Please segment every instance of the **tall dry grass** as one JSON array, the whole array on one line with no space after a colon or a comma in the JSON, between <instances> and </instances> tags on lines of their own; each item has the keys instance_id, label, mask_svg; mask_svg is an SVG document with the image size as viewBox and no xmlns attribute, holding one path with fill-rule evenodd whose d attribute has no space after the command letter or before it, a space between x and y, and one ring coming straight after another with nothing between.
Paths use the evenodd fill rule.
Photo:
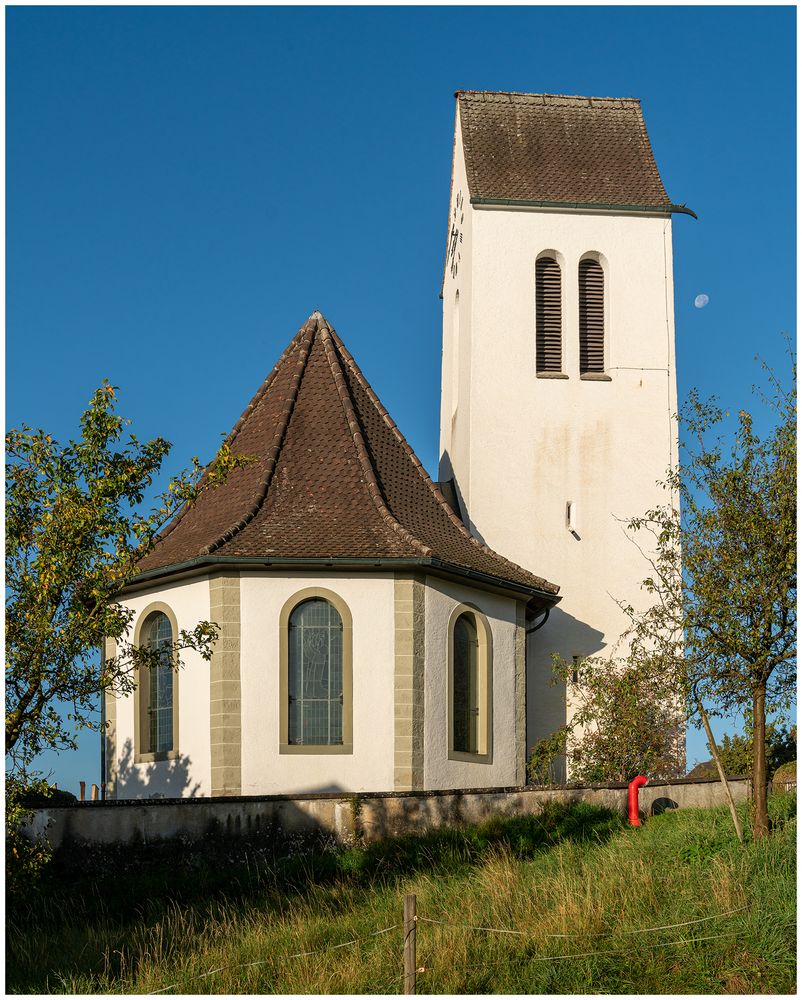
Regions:
<instances>
[{"instance_id":1,"label":"tall dry grass","mask_svg":"<svg viewBox=\"0 0 802 1000\"><path fill-rule=\"evenodd\" d=\"M135 873L129 878L130 911L104 903L102 880L96 880L93 896L76 902L72 916L64 909L65 897L55 892L9 920L7 986L14 991L145 993L160 990L177 993L399 993L402 985L402 927L375 936L374 932L401 924L404 893L415 893L420 918L417 930L419 993L678 993L789 992L795 984L795 798L773 800L775 831L768 840L739 847L725 810L674 812L652 819L639 830L625 829L616 817L585 807L554 811L545 817L496 822L472 830L450 831L334 853L324 862L308 854L283 867L249 865L232 891L216 891L176 902L168 877L160 898L138 899ZM518 930L520 937L470 929L468 925ZM716 919L663 930L644 930L709 917Z\"/></svg>"}]
</instances>

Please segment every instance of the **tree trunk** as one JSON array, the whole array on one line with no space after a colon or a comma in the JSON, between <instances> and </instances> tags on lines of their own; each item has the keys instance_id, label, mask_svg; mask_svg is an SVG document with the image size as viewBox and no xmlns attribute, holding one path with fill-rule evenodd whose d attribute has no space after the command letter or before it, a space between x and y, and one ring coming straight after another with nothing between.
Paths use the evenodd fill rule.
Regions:
<instances>
[{"instance_id":1,"label":"tree trunk","mask_svg":"<svg viewBox=\"0 0 802 1000\"><path fill-rule=\"evenodd\" d=\"M752 773L753 823L753 835L756 840L769 834L767 799L767 778L765 701L766 693L765 684L761 684L753 691L753 750Z\"/></svg>"},{"instance_id":2,"label":"tree trunk","mask_svg":"<svg viewBox=\"0 0 802 1000\"><path fill-rule=\"evenodd\" d=\"M723 785L734 826L740 843L744 844L743 832L734 801L718 751L707 714L700 699L698 700L698 709L706 734L709 747L718 771L720 779Z\"/></svg>"}]
</instances>

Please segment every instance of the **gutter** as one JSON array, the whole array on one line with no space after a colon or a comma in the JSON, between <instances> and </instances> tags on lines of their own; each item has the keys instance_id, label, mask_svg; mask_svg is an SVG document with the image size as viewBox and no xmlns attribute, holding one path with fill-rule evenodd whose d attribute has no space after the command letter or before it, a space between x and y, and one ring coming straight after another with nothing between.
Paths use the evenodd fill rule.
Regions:
<instances>
[{"instance_id":1,"label":"gutter","mask_svg":"<svg viewBox=\"0 0 802 1000\"><path fill-rule=\"evenodd\" d=\"M526 595L541 607L551 607L562 599L557 594L534 587L530 587L464 567L445 562L435 557L422 557L401 559L358 557L333 557L328 559L321 557L280 557L272 560L268 557L218 556L202 556L142 573L130 581L119 593L124 594L130 587L135 587L173 575L198 572L217 566L238 566L255 569L310 568L330 568L366 570L379 568L396 570L411 569L428 569L436 573L468 579L484 585Z\"/></svg>"},{"instance_id":2,"label":"gutter","mask_svg":"<svg viewBox=\"0 0 802 1000\"><path fill-rule=\"evenodd\" d=\"M685 205L672 204L660 206L580 202L563 202L517 199L502 199L479 197L470 197L470 204L475 206L500 207L525 207L558 209L636 212L662 215L681 214L687 214L698 220L696 213Z\"/></svg>"}]
</instances>

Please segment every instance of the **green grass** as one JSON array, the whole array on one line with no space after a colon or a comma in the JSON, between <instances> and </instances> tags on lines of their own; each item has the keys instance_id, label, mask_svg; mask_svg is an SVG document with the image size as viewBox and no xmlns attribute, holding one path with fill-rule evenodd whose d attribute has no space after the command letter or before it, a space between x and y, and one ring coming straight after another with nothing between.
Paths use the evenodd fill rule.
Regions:
<instances>
[{"instance_id":1,"label":"green grass","mask_svg":"<svg viewBox=\"0 0 802 1000\"><path fill-rule=\"evenodd\" d=\"M403 939L400 926L378 937L370 934L401 922L404 893L416 893L419 916L447 923L418 922L418 993L786 993L795 988L795 796L774 796L771 801L773 836L740 848L725 809L669 812L633 830L611 813L587 806L552 808L538 816L493 821L475 828L451 829L345 850L312 850L307 843L290 844L275 857L255 846L210 843L201 851L167 846L136 854L86 856L81 863L95 873L81 878L65 863L53 869L35 897L8 907L7 988L10 992L146 993L170 986L173 993L400 993ZM472 930L454 924L515 929L522 937ZM642 933L629 932L711 917L704 922ZM300 958L284 957L308 950L318 953ZM359 942L337 950L333 946L355 939Z\"/></svg>"}]
</instances>

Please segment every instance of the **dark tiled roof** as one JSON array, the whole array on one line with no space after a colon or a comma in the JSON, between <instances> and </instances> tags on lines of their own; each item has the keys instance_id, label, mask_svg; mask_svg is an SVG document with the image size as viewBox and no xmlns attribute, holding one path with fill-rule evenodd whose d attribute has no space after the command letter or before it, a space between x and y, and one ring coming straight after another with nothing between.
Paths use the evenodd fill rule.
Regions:
<instances>
[{"instance_id":1,"label":"dark tiled roof","mask_svg":"<svg viewBox=\"0 0 802 1000\"><path fill-rule=\"evenodd\" d=\"M669 209L671 205L658 172L638 100L488 92L462 91L457 93L470 194L472 199L528 201L573 205L623 205Z\"/></svg>"},{"instance_id":2,"label":"dark tiled roof","mask_svg":"<svg viewBox=\"0 0 802 1000\"><path fill-rule=\"evenodd\" d=\"M182 512L167 528L153 551L139 564L143 574L206 556L327 561L333 559L420 560L477 573L533 591L556 596L558 587L503 558L472 537L434 485L339 338L318 312L298 332L227 438L233 452L258 459L231 474L224 485L205 492L196 505Z\"/></svg>"}]
</instances>

